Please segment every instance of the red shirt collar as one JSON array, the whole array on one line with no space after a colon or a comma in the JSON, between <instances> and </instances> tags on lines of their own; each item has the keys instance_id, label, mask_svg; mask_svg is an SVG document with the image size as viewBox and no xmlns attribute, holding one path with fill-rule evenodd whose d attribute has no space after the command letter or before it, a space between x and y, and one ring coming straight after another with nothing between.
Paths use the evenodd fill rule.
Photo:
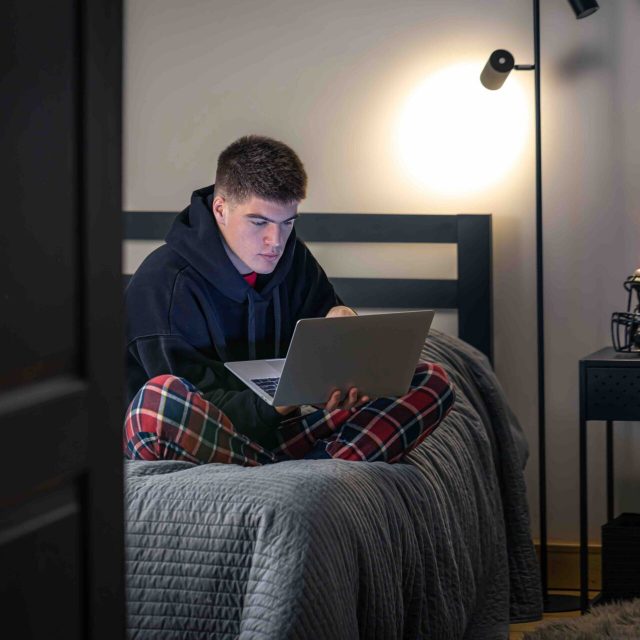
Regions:
<instances>
[{"instance_id":1,"label":"red shirt collar","mask_svg":"<svg viewBox=\"0 0 640 640\"><path fill-rule=\"evenodd\" d=\"M257 274L256 272L252 272L242 276L249 285L253 288L255 288L256 283L257 279Z\"/></svg>"}]
</instances>

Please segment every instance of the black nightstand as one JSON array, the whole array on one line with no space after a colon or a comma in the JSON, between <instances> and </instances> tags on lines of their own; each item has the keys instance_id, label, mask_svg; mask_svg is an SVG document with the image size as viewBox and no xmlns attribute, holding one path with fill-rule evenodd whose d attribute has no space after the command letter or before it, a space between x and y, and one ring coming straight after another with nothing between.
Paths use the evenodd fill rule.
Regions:
<instances>
[{"instance_id":1,"label":"black nightstand","mask_svg":"<svg viewBox=\"0 0 640 640\"><path fill-rule=\"evenodd\" d=\"M610 346L585 357L580 360L580 421L579 430L580 484L580 572L581 579L580 600L581 609L583 613L589 608L588 591L588 504L587 481L587 420L606 421L606 450L607 516L608 522L613 519L614 490L613 467L613 421L640 421L640 356L636 354L618 353Z\"/></svg>"}]
</instances>

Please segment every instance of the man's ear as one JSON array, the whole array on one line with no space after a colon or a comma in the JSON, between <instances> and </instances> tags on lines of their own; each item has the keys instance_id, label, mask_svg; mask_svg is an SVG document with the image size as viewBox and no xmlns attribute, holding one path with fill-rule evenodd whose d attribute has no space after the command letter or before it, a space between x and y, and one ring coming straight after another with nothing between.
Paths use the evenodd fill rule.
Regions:
<instances>
[{"instance_id":1,"label":"man's ear","mask_svg":"<svg viewBox=\"0 0 640 640\"><path fill-rule=\"evenodd\" d=\"M222 225L226 225L227 217L227 212L228 206L226 201L224 197L219 195L214 197L212 204L212 211L215 219L218 223Z\"/></svg>"}]
</instances>

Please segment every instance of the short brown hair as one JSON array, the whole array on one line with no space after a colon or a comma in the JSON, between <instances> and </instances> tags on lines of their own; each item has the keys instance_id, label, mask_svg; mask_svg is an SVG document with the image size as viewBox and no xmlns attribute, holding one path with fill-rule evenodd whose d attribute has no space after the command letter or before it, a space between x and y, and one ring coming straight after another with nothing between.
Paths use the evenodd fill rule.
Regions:
<instances>
[{"instance_id":1,"label":"short brown hair","mask_svg":"<svg viewBox=\"0 0 640 640\"><path fill-rule=\"evenodd\" d=\"M255 135L248 135L237 140L223 150L218 159L215 183L215 194L224 196L238 202L243 202L252 196L282 204L301 201L306 195L307 176L303 164L293 150L282 142L267 137Z\"/></svg>"}]
</instances>

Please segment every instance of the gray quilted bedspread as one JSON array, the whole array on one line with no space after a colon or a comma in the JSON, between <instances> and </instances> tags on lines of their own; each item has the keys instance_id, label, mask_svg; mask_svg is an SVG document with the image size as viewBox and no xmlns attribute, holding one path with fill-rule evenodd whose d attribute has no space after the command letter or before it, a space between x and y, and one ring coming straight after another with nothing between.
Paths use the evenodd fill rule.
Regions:
<instances>
[{"instance_id":1,"label":"gray quilted bedspread","mask_svg":"<svg viewBox=\"0 0 640 640\"><path fill-rule=\"evenodd\" d=\"M432 330L421 357L444 364L457 389L456 406L438 429L400 464L346 462L330 460L294 461L256 468L216 464L200 466L178 462L125 462L127 523L126 560L129 635L133 638L203 640L207 638L343 640L360 638L445 640L508 638L508 623L539 618L541 610L538 569L531 540L523 472L527 449L522 433L484 356L458 340Z\"/></svg>"}]
</instances>

